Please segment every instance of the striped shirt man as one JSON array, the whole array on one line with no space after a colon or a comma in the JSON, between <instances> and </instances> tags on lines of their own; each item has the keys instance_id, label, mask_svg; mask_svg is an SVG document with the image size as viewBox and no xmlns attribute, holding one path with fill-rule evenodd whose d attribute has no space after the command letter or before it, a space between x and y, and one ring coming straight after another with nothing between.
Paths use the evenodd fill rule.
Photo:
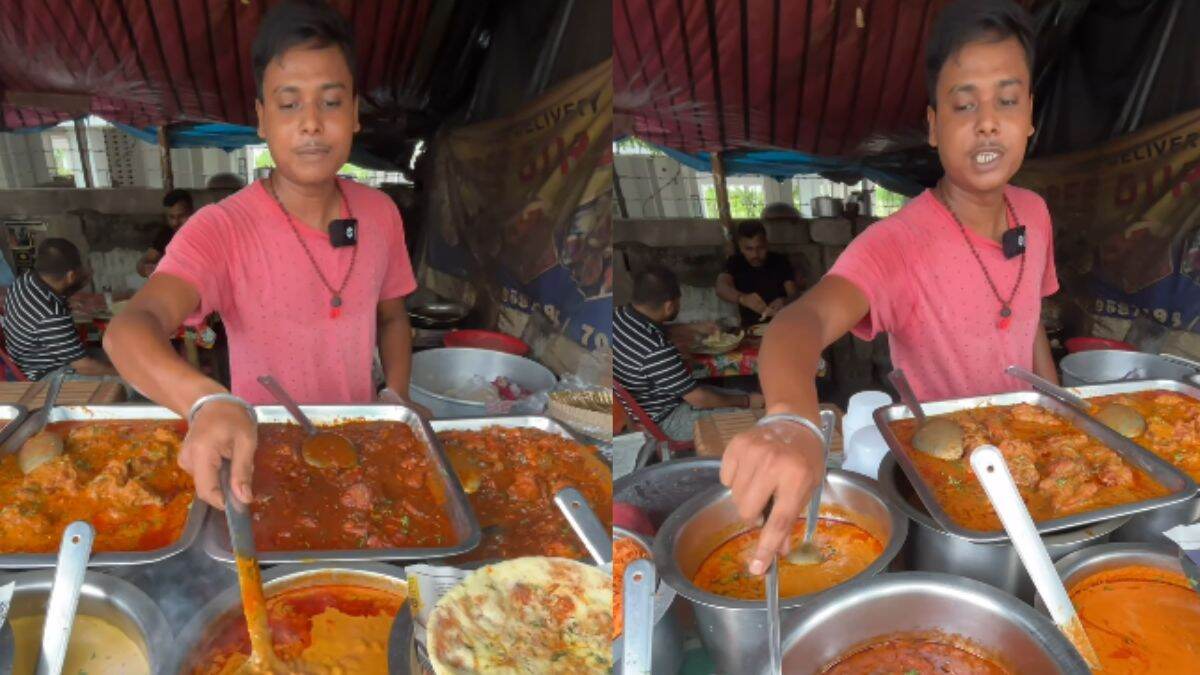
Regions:
<instances>
[{"instance_id":1,"label":"striped shirt man","mask_svg":"<svg viewBox=\"0 0 1200 675\"><path fill-rule=\"evenodd\" d=\"M83 345L75 328L71 312L66 298L58 294L34 271L29 271L18 277L8 291L2 323L7 350L24 374L31 380L38 380L57 368L74 362L86 356Z\"/></svg>"},{"instance_id":2,"label":"striped shirt man","mask_svg":"<svg viewBox=\"0 0 1200 675\"><path fill-rule=\"evenodd\" d=\"M630 305L617 308L613 318L614 378L620 383L655 422L659 422L668 416L697 385L686 367L678 350L668 339L660 326Z\"/></svg>"}]
</instances>

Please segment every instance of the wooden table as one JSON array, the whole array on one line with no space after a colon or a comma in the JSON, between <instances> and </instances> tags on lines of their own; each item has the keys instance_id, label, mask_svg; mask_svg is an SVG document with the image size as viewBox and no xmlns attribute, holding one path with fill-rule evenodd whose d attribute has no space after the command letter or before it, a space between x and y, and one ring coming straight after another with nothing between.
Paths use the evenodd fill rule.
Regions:
<instances>
[{"instance_id":1,"label":"wooden table","mask_svg":"<svg viewBox=\"0 0 1200 675\"><path fill-rule=\"evenodd\" d=\"M90 379L68 380L63 383L57 402L60 405L79 405L120 403L126 400L126 391L122 382L113 378L107 379ZM44 403L48 380L34 382L0 382L0 404L9 405L21 405L31 410L41 407Z\"/></svg>"},{"instance_id":2,"label":"wooden table","mask_svg":"<svg viewBox=\"0 0 1200 675\"><path fill-rule=\"evenodd\" d=\"M735 435L752 427L764 414L763 410L747 409L703 416L694 425L694 439L697 456L721 458L726 447ZM833 411L835 415L834 432L830 450L830 458L838 458L838 466L843 449L843 441L840 431L842 412L838 406L831 404L821 404L820 409Z\"/></svg>"}]
</instances>

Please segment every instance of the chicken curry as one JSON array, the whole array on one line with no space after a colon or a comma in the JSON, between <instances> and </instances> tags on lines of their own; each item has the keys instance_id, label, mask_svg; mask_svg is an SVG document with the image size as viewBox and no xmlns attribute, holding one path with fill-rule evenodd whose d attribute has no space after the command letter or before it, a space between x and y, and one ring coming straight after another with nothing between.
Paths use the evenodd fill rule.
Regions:
<instances>
[{"instance_id":1,"label":"chicken curry","mask_svg":"<svg viewBox=\"0 0 1200 675\"><path fill-rule=\"evenodd\" d=\"M1097 407L1115 403L1127 406L1133 409L1145 419L1145 432L1130 439L1189 475L1193 480L1200 481L1200 401L1170 391L1146 391L1135 393L1093 398L1088 401Z\"/></svg>"},{"instance_id":2,"label":"chicken curry","mask_svg":"<svg viewBox=\"0 0 1200 675\"><path fill-rule=\"evenodd\" d=\"M369 549L399 547L443 547L457 543L446 505L446 496L430 453L407 425L397 422L358 422L321 427L351 440L359 451L359 465L353 469L315 468L300 458L300 447L305 435L299 426L287 424L264 424L259 426L259 443L255 458L252 513L255 542L260 551Z\"/></svg>"},{"instance_id":3,"label":"chicken curry","mask_svg":"<svg viewBox=\"0 0 1200 675\"><path fill-rule=\"evenodd\" d=\"M122 552L155 550L173 544L182 534L194 496L193 480L179 467L177 460L185 429L183 422L119 421L53 423L43 432L61 439L62 454L44 460L27 474L22 473L16 452L0 457L0 553L53 553L59 548L62 531L72 521L85 520L95 528L94 552Z\"/></svg>"},{"instance_id":4,"label":"chicken curry","mask_svg":"<svg viewBox=\"0 0 1200 675\"><path fill-rule=\"evenodd\" d=\"M953 636L909 636L899 635L873 642L849 653L821 671L822 675L860 675L870 673L897 673L905 675L940 675L950 673L957 675L1008 675L1015 672L982 655L983 651L965 639Z\"/></svg>"},{"instance_id":5,"label":"chicken curry","mask_svg":"<svg viewBox=\"0 0 1200 675\"><path fill-rule=\"evenodd\" d=\"M988 443L998 447L1003 456L1034 521L1039 522L1114 506L1162 497L1168 493L1167 489L1112 450L1049 410L1028 404L1006 407L991 407L960 411L946 415L962 427L968 450ZM941 507L954 522L968 529L990 531L1001 529L1001 524L969 463L969 452L956 461L939 459L914 450L911 442L916 430L915 422L911 419L892 422L892 429Z\"/></svg>"},{"instance_id":6,"label":"chicken curry","mask_svg":"<svg viewBox=\"0 0 1200 675\"><path fill-rule=\"evenodd\" d=\"M574 487L581 492L604 525L612 528L612 473L592 448L554 434L531 428L512 428L495 426L479 431L448 431L437 434L479 520L483 533L480 546L457 561L510 559L534 554L579 559L586 557L586 552L553 500L556 493L567 487Z\"/></svg>"}]
</instances>

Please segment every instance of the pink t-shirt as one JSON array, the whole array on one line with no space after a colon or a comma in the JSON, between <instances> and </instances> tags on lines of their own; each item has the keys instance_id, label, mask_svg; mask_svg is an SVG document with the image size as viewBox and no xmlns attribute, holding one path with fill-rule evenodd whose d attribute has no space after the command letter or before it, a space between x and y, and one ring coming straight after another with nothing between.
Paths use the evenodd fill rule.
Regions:
<instances>
[{"instance_id":1,"label":"pink t-shirt","mask_svg":"<svg viewBox=\"0 0 1200 675\"><path fill-rule=\"evenodd\" d=\"M1005 374L1003 369L1013 364L1032 369L1035 334L1039 325L1042 298L1059 290L1053 257L1052 224L1045 202L1034 192L1010 186L1005 190L1019 223L1027 228L1025 269L1011 307L1011 322L1006 330L998 327L1001 304L994 295L952 215L931 192L926 191L890 217L872 225L843 252L829 272L850 281L867 296L870 312L852 333L868 340L886 331L894 367L903 369L920 400L938 400L1029 389L1024 383ZM1021 265L1020 256L1007 260L999 243L966 230L1002 298L1012 293Z\"/></svg>"},{"instance_id":2,"label":"pink t-shirt","mask_svg":"<svg viewBox=\"0 0 1200 675\"><path fill-rule=\"evenodd\" d=\"M350 211L359 224L357 247L332 247L329 236L296 221L295 229L260 180L216 204L202 208L177 232L155 272L183 279L198 291L202 303L189 324L214 311L220 314L228 335L233 393L255 404L274 403L273 397L257 382L258 375L271 374L301 403L358 403L374 401L372 366L377 334L377 303L409 294L416 288L399 213L391 199L378 190L349 181L340 180ZM297 237L297 230L329 283L337 289L345 278L357 248L357 258L344 291L338 318L331 318L331 293L323 284Z\"/></svg>"}]
</instances>

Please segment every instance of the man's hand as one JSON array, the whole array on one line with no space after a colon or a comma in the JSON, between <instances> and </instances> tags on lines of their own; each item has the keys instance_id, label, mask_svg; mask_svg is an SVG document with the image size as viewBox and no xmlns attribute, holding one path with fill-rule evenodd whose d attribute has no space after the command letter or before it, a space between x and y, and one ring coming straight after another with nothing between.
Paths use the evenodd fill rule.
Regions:
<instances>
[{"instance_id":1,"label":"man's hand","mask_svg":"<svg viewBox=\"0 0 1200 675\"><path fill-rule=\"evenodd\" d=\"M768 305L766 309L761 314L763 319L771 318L786 306L783 298L779 298Z\"/></svg>"},{"instance_id":2,"label":"man's hand","mask_svg":"<svg viewBox=\"0 0 1200 675\"><path fill-rule=\"evenodd\" d=\"M217 400L203 406L197 413L184 440L178 461L181 467L193 477L198 497L219 510L225 506L218 478L218 472L223 459L231 460L231 487L235 496L246 504L253 500L251 488L254 455L257 443L256 425L245 408L233 402Z\"/></svg>"},{"instance_id":3,"label":"man's hand","mask_svg":"<svg viewBox=\"0 0 1200 675\"><path fill-rule=\"evenodd\" d=\"M752 574L761 575L767 570L773 553L786 554L790 533L817 480L822 473L820 464L823 460L822 442L811 430L793 422L777 421L764 426L757 426L734 437L724 453L720 473L720 481L730 489L740 517L752 522L761 516L769 498L774 497L773 511L761 530L758 546L753 555L749 570Z\"/></svg>"},{"instance_id":4,"label":"man's hand","mask_svg":"<svg viewBox=\"0 0 1200 675\"><path fill-rule=\"evenodd\" d=\"M428 420L433 419L433 413L427 408L414 402L409 398L401 396L389 388L385 388L380 392L379 397L380 402L384 403L407 406L416 412L422 419Z\"/></svg>"},{"instance_id":5,"label":"man's hand","mask_svg":"<svg viewBox=\"0 0 1200 675\"><path fill-rule=\"evenodd\" d=\"M761 314L768 310L768 305L759 294L755 293L742 295L739 299L739 303L746 308Z\"/></svg>"}]
</instances>

